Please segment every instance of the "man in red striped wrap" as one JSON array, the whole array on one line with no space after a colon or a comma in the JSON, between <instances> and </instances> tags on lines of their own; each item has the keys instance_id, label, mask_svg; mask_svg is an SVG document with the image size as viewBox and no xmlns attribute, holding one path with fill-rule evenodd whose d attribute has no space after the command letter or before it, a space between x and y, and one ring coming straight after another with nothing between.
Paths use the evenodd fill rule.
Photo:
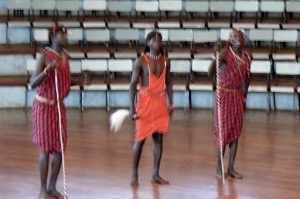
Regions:
<instances>
[{"instance_id":1,"label":"man in red striped wrap","mask_svg":"<svg viewBox=\"0 0 300 199\"><path fill-rule=\"evenodd\" d=\"M70 75L70 70L68 53L64 49L64 47L67 43L67 32L65 27L59 26L54 26L50 32L51 47L47 47L41 50L41 57L37 64L36 69L31 79L31 84L32 88L36 88L36 97L33 104L33 142L40 151L40 158L39 162L41 186L40 194L39 198L64 198L56 189L56 182L60 170L62 159L61 152L60 137L59 122L55 84L55 69L57 69L58 81L58 89L60 100L60 107L62 123L62 135L64 148L66 147L67 139L67 133L66 110L63 101L69 94L71 84ZM49 186L47 187L48 167L50 153L53 157L51 165L51 170Z\"/></svg>"},{"instance_id":2,"label":"man in red striped wrap","mask_svg":"<svg viewBox=\"0 0 300 199\"><path fill-rule=\"evenodd\" d=\"M220 75L219 73L220 83L219 92L221 116L221 124L218 123L217 91L215 95L214 120L215 136L215 140L218 147L220 146L219 139L219 127L221 127L222 139L223 140L222 147L223 153L224 155L226 146L229 145L229 163L227 173L228 176L235 178L241 179L242 175L237 172L234 168L235 159L238 146L238 140L242 130L243 120L243 115L245 108L246 97L248 92L250 68L251 59L244 47L245 40L245 36L243 32L234 28L230 34L229 42L220 52L221 47L218 41L214 49L216 51L220 51L219 55L219 63ZM219 151L217 169L216 173L217 177L221 177L222 172L221 163L221 156ZM216 73L216 61L213 61L209 71L209 76L213 77Z\"/></svg>"},{"instance_id":3,"label":"man in red striped wrap","mask_svg":"<svg viewBox=\"0 0 300 199\"><path fill-rule=\"evenodd\" d=\"M131 185L136 186L139 184L138 179L138 168L143 146L147 137L152 136L153 140L153 149L154 161L153 168L152 183L161 184L168 184L169 182L162 178L159 173L160 163L163 150L163 135L167 134L169 127L169 117L172 113L173 108L172 85L169 60L164 54L162 44L162 36L159 32L153 31L146 36L146 45L144 55L138 58L133 68L133 72L130 87L131 106L130 107L131 115L132 119L136 120L136 137L133 149L133 168ZM137 107L135 107L135 98L137 91L137 85L139 81L141 88L139 93ZM167 95L171 106L167 106Z\"/></svg>"}]
</instances>

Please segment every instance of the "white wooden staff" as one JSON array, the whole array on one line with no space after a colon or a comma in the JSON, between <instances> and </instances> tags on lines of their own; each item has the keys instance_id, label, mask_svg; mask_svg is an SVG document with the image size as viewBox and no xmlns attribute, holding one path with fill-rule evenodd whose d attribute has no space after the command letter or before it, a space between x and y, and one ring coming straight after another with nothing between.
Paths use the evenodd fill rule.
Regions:
<instances>
[{"instance_id":1,"label":"white wooden staff","mask_svg":"<svg viewBox=\"0 0 300 199\"><path fill-rule=\"evenodd\" d=\"M218 121L218 125L219 143L219 151L221 163L222 175L222 180L225 185L225 178L224 167L223 150L223 146L222 129L221 110L220 93L220 67L219 56L219 52L216 52L216 78L217 88L216 92L217 102L217 107Z\"/></svg>"},{"instance_id":2,"label":"white wooden staff","mask_svg":"<svg viewBox=\"0 0 300 199\"><path fill-rule=\"evenodd\" d=\"M62 132L62 122L61 117L60 100L58 86L58 80L57 73L57 69L55 69L55 86L56 92L57 104L59 120L59 126L60 142L62 157L62 163L63 177L64 195L64 199L67 199L67 195L66 180L65 164L64 151L63 139Z\"/></svg>"}]
</instances>

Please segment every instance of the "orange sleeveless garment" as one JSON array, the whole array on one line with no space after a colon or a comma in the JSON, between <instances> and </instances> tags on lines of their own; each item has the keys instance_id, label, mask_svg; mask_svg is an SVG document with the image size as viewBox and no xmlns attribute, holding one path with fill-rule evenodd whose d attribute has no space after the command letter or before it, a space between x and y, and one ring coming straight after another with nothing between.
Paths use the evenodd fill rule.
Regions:
<instances>
[{"instance_id":1,"label":"orange sleeveless garment","mask_svg":"<svg viewBox=\"0 0 300 199\"><path fill-rule=\"evenodd\" d=\"M137 110L137 114L139 115L139 119L136 122L136 140L141 141L154 133L160 133L165 134L168 132L169 124L169 114L167 105L166 92L166 83L165 85L166 77L166 70L167 72L166 63L167 63L165 58L165 62L164 67L162 74L158 77L150 71L149 57L146 55L143 56L148 66L149 74L149 87L141 87L138 97Z\"/></svg>"}]
</instances>

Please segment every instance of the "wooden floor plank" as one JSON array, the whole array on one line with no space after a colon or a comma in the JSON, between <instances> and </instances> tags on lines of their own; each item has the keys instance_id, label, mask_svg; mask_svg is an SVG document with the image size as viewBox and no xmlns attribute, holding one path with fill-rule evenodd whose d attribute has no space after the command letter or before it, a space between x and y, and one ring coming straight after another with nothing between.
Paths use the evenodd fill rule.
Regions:
<instances>
[{"instance_id":1,"label":"wooden floor plank","mask_svg":"<svg viewBox=\"0 0 300 199\"><path fill-rule=\"evenodd\" d=\"M124 127L120 133L116 134L109 132L109 113L103 110L86 110L82 113L78 110L68 110L69 139L66 156L67 181L69 198L74 199L196 199L204 198L209 199L251 199L293 199L299 198L300 192L300 144L299 115L288 112L282 112L272 113L268 115L264 112L251 111L246 113L244 130L240 139L240 144L237 157L236 169L244 175L244 180L230 180L224 185L214 177L216 162L216 150L214 144L212 110L194 110L190 112L176 110L171 123L170 132L165 138L165 148L161 168L161 175L170 181L170 186L154 186L150 183L152 167L152 140L148 139L143 152L140 167L140 178L141 186L137 189L133 189L129 186L132 161L131 153L134 136L134 127L131 121L126 121ZM37 198L39 190L38 161L38 152L32 144L31 111L15 110L0 110L0 184L0 199L28 199ZM57 189L62 190L62 179L60 175ZM224 165L227 165L227 153Z\"/></svg>"}]
</instances>

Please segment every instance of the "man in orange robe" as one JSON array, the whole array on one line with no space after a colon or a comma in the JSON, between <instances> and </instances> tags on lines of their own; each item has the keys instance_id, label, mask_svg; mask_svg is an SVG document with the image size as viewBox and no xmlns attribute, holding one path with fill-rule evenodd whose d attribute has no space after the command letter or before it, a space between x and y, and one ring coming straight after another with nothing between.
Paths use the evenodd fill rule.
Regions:
<instances>
[{"instance_id":1,"label":"man in orange robe","mask_svg":"<svg viewBox=\"0 0 300 199\"><path fill-rule=\"evenodd\" d=\"M141 57L139 57L134 65L130 89L131 104L130 108L132 120L136 120L136 137L133 149L133 171L131 185L135 186L139 184L138 179L138 166L139 164L143 146L147 137L152 135L154 144L153 149L154 161L154 165L152 179L152 183L163 184L168 184L168 181L164 180L159 174L159 170L163 147L163 135L167 133L169 128L169 118L172 113L173 108L172 89L172 84L169 61L162 48L162 38L161 34L155 31L151 31L146 38L146 45L144 53ZM137 85L139 81L141 88L138 97L137 107L135 109L135 98L137 91ZM167 105L167 96L168 96L170 105Z\"/></svg>"}]
</instances>

